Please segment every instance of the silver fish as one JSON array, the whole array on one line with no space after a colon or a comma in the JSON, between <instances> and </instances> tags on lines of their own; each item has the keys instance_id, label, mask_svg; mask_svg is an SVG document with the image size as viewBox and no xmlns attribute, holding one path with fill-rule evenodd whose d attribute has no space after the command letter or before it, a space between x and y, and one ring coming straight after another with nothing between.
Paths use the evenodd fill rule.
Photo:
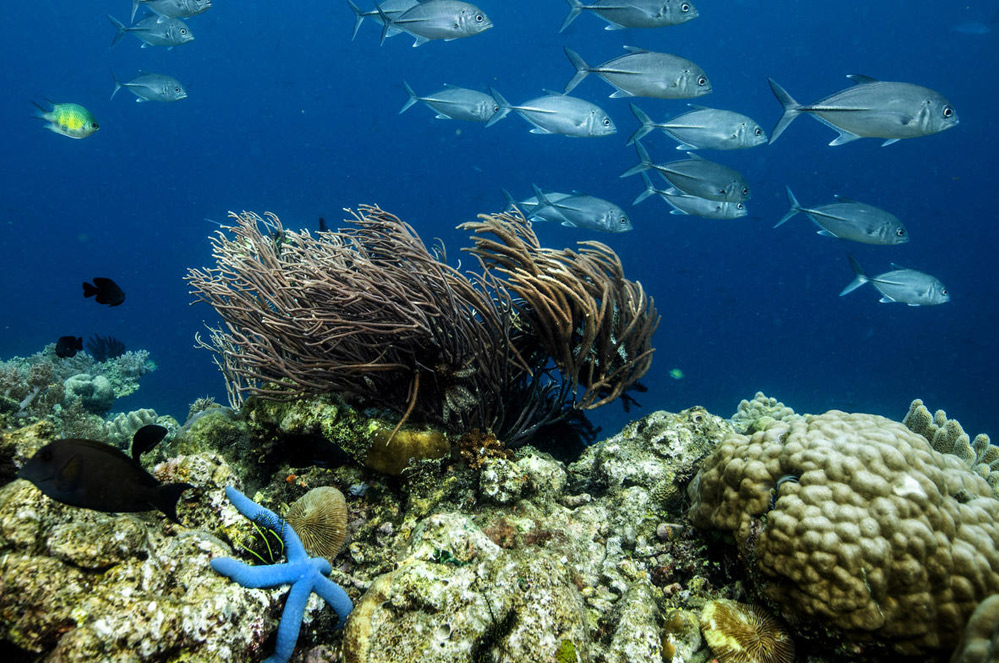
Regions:
<instances>
[{"instance_id":1,"label":"silver fish","mask_svg":"<svg viewBox=\"0 0 999 663\"><path fill-rule=\"evenodd\" d=\"M684 23L698 16L698 11L690 0L596 0L588 5L578 0L566 0L570 6L570 12L564 20L558 32L563 32L582 11L591 11L609 23L605 30L615 30L627 28L654 28Z\"/></svg>"},{"instance_id":2,"label":"silver fish","mask_svg":"<svg viewBox=\"0 0 999 663\"><path fill-rule=\"evenodd\" d=\"M856 84L808 105L801 105L773 80L769 79L771 89L784 108L784 113L774 128L770 140L771 145L795 118L803 113L808 113L824 124L839 132L839 136L828 144L832 146L841 145L863 137L885 138L884 147L901 139L929 135L954 127L959 123L957 113L945 97L934 91L914 84L882 81L866 76L853 74L847 76Z\"/></svg>"},{"instance_id":3,"label":"silver fish","mask_svg":"<svg viewBox=\"0 0 999 663\"><path fill-rule=\"evenodd\" d=\"M630 219L623 209L609 201L578 192L566 197L559 196L557 199L544 193L538 186L532 185L536 202L528 218L534 220L559 222L562 226L614 233L626 232L633 229Z\"/></svg>"},{"instance_id":4,"label":"silver fish","mask_svg":"<svg viewBox=\"0 0 999 663\"><path fill-rule=\"evenodd\" d=\"M809 216L820 228L818 234L867 244L882 245L894 245L909 242L909 235L903 223L895 216L877 207L836 195L836 203L807 208L801 206L789 187L786 188L790 209L773 228L778 227L800 212Z\"/></svg>"},{"instance_id":5,"label":"silver fish","mask_svg":"<svg viewBox=\"0 0 999 663\"><path fill-rule=\"evenodd\" d=\"M414 37L413 47L417 47L431 40L451 40L476 35L494 26L491 21L483 11L471 4L455 0L428 0L396 15L387 14L376 1L376 7L383 24L381 41L383 45L390 29L394 28L405 32Z\"/></svg>"},{"instance_id":6,"label":"silver fish","mask_svg":"<svg viewBox=\"0 0 999 663\"><path fill-rule=\"evenodd\" d=\"M591 67L575 52L567 47L563 48L570 61L576 69L576 73L565 86L564 92L568 93L574 88L590 73L595 73L618 90L609 96L615 98L636 96L669 99L693 98L709 94L712 90L711 84L703 69L691 61L671 54L650 51L632 46L623 46L629 52L595 67Z\"/></svg>"},{"instance_id":7,"label":"silver fish","mask_svg":"<svg viewBox=\"0 0 999 663\"><path fill-rule=\"evenodd\" d=\"M403 113L417 102L422 102L437 113L436 118L441 119L451 119L475 122L487 122L499 109L497 102L488 94L460 87L445 84L445 89L426 97L417 96L408 83L403 82L409 97L399 113Z\"/></svg>"},{"instance_id":8,"label":"silver fish","mask_svg":"<svg viewBox=\"0 0 999 663\"><path fill-rule=\"evenodd\" d=\"M543 206L535 195L521 201L516 201L504 188L502 192L508 204L507 211L520 210L526 218L532 221L540 221L561 224L566 218L553 206ZM549 202L558 202L571 197L573 194L557 192L545 192L545 196Z\"/></svg>"},{"instance_id":9,"label":"silver fish","mask_svg":"<svg viewBox=\"0 0 999 663\"><path fill-rule=\"evenodd\" d=\"M512 105L494 89L489 89L500 110L493 115L486 126L492 126L512 110L516 111L526 120L534 126L530 133L541 134L560 134L575 137L598 137L616 134L616 127L608 114L595 104L573 97L553 92L545 96L528 101L518 106Z\"/></svg>"},{"instance_id":10,"label":"silver fish","mask_svg":"<svg viewBox=\"0 0 999 663\"><path fill-rule=\"evenodd\" d=\"M695 110L677 116L661 123L655 122L643 111L633 103L630 108L642 125L629 139L628 144L635 143L657 127L680 144L675 149L687 151L701 149L729 150L750 148L767 142L767 135L757 123L747 116L730 111L709 108L692 104L687 104Z\"/></svg>"},{"instance_id":11,"label":"silver fish","mask_svg":"<svg viewBox=\"0 0 999 663\"><path fill-rule=\"evenodd\" d=\"M398 15L414 7L419 4L419 0L385 0L379 3L382 13L392 16ZM355 38L358 31L365 18L372 18L380 24L384 24L377 8L369 11L363 11L351 0L346 0L355 14L355 21L352 36L352 40ZM386 37L392 37L403 32L397 28L391 27L387 32Z\"/></svg>"},{"instance_id":12,"label":"silver fish","mask_svg":"<svg viewBox=\"0 0 999 663\"><path fill-rule=\"evenodd\" d=\"M925 306L942 304L950 301L949 291L940 280L930 275L914 270L903 268L893 263L894 270L874 277L867 276L854 258L848 257L856 278L839 294L843 296L869 282L882 294L881 303L903 302L909 306Z\"/></svg>"},{"instance_id":13,"label":"silver fish","mask_svg":"<svg viewBox=\"0 0 999 663\"><path fill-rule=\"evenodd\" d=\"M691 152L687 153L689 159L659 164L652 162L647 151L639 141L635 145L641 162L619 176L626 177L651 169L655 170L681 193L711 200L730 202L740 202L750 198L750 189L744 177L737 171L728 167L705 159Z\"/></svg>"},{"instance_id":14,"label":"silver fish","mask_svg":"<svg viewBox=\"0 0 999 663\"><path fill-rule=\"evenodd\" d=\"M182 20L175 18L169 18L153 15L147 16L131 26L126 26L109 14L105 14L110 22L117 28L117 32L110 45L114 46L126 33L131 33L143 42L141 47L146 48L152 46L165 46L169 49L192 41L194 37L187 25Z\"/></svg>"},{"instance_id":15,"label":"silver fish","mask_svg":"<svg viewBox=\"0 0 999 663\"><path fill-rule=\"evenodd\" d=\"M188 18L207 11L211 6L211 0L132 0L132 10L130 21L134 22L135 15L140 5L160 16L171 18Z\"/></svg>"},{"instance_id":16,"label":"silver fish","mask_svg":"<svg viewBox=\"0 0 999 663\"><path fill-rule=\"evenodd\" d=\"M109 99L113 99L120 89L125 88L137 96L136 102L156 101L161 102L175 102L187 98L187 94L183 85L176 79L166 75L144 72L140 71L140 75L127 82L121 81L111 72L115 87Z\"/></svg>"},{"instance_id":17,"label":"silver fish","mask_svg":"<svg viewBox=\"0 0 999 663\"><path fill-rule=\"evenodd\" d=\"M646 173L642 171L641 176L646 186L646 190L635 199L633 204L637 204L656 193L674 209L670 213L674 215L691 215L704 218L729 220L743 217L749 214L743 202L731 202L710 200L682 193L674 188L663 190L655 188L651 180Z\"/></svg>"}]
</instances>

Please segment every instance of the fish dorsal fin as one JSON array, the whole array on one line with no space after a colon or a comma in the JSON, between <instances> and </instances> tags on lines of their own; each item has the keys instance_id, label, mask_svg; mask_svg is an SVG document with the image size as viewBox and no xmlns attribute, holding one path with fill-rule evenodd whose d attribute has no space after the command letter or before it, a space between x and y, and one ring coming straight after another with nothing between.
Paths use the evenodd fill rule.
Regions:
<instances>
[{"instance_id":1,"label":"fish dorsal fin","mask_svg":"<svg viewBox=\"0 0 999 663\"><path fill-rule=\"evenodd\" d=\"M858 74L850 74L846 77L856 84L865 84L876 83L880 81L875 78L869 76Z\"/></svg>"},{"instance_id":2,"label":"fish dorsal fin","mask_svg":"<svg viewBox=\"0 0 999 663\"><path fill-rule=\"evenodd\" d=\"M138 429L133 436L131 452L133 460L140 461L142 453L148 451L158 444L166 435L168 431L165 427L155 424L148 424Z\"/></svg>"},{"instance_id":3,"label":"fish dorsal fin","mask_svg":"<svg viewBox=\"0 0 999 663\"><path fill-rule=\"evenodd\" d=\"M835 194L834 197L838 202L856 204L864 204L845 196L839 194Z\"/></svg>"},{"instance_id":4,"label":"fish dorsal fin","mask_svg":"<svg viewBox=\"0 0 999 663\"><path fill-rule=\"evenodd\" d=\"M895 300L890 297L886 295L884 295L879 301L879 303L895 303Z\"/></svg>"},{"instance_id":5,"label":"fish dorsal fin","mask_svg":"<svg viewBox=\"0 0 999 663\"><path fill-rule=\"evenodd\" d=\"M568 96L566 93L552 90L550 89L543 89L543 93L544 92L549 95L556 96Z\"/></svg>"},{"instance_id":6,"label":"fish dorsal fin","mask_svg":"<svg viewBox=\"0 0 999 663\"><path fill-rule=\"evenodd\" d=\"M698 104L690 103L688 103L687 106L695 110L716 110L713 108L709 107Z\"/></svg>"},{"instance_id":7,"label":"fish dorsal fin","mask_svg":"<svg viewBox=\"0 0 999 663\"><path fill-rule=\"evenodd\" d=\"M707 162L710 161L693 152L688 151L686 153L689 158L696 161L702 161Z\"/></svg>"},{"instance_id":8,"label":"fish dorsal fin","mask_svg":"<svg viewBox=\"0 0 999 663\"><path fill-rule=\"evenodd\" d=\"M649 53L650 51L639 47L624 45L623 48L630 53L634 54L645 53ZM606 7L602 7L602 9L606 9Z\"/></svg>"},{"instance_id":9,"label":"fish dorsal fin","mask_svg":"<svg viewBox=\"0 0 999 663\"><path fill-rule=\"evenodd\" d=\"M896 270L906 270L910 269L906 267L893 262L891 263L890 263L892 268Z\"/></svg>"}]
</instances>

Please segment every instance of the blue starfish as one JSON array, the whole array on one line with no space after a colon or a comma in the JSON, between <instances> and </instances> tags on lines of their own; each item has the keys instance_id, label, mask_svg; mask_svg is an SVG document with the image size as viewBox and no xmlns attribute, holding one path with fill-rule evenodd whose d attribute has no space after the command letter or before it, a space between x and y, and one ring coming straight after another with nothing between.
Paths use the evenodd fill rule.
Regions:
<instances>
[{"instance_id":1,"label":"blue starfish","mask_svg":"<svg viewBox=\"0 0 999 663\"><path fill-rule=\"evenodd\" d=\"M286 663L294 652L308 598L313 591L329 603L339 617L339 627L343 626L353 606L349 597L341 587L327 577L332 571L330 563L324 558L309 558L298 535L288 523L271 511L257 504L230 485L226 489L227 496L239 512L250 520L279 534L285 545L287 562L280 564L251 566L231 558L216 558L209 562L215 571L230 578L242 586L249 588L268 588L291 583L278 630L274 655L266 659L263 663Z\"/></svg>"}]
</instances>

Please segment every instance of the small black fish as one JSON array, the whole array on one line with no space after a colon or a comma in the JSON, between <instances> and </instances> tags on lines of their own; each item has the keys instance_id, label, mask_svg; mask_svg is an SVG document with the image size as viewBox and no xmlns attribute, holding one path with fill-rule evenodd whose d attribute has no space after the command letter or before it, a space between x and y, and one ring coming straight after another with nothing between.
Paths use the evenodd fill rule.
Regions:
<instances>
[{"instance_id":1,"label":"small black fish","mask_svg":"<svg viewBox=\"0 0 999 663\"><path fill-rule=\"evenodd\" d=\"M325 217L319 217L318 222L318 227L320 232L328 232L328 227L324 218Z\"/></svg>"},{"instance_id":2,"label":"small black fish","mask_svg":"<svg viewBox=\"0 0 999 663\"><path fill-rule=\"evenodd\" d=\"M133 437L131 449L132 458L138 462L140 458L141 454L151 449L165 437L168 431L165 427L155 424L148 424L137 430Z\"/></svg>"},{"instance_id":3,"label":"small black fish","mask_svg":"<svg viewBox=\"0 0 999 663\"><path fill-rule=\"evenodd\" d=\"M55 351L58 357L63 358L67 358L75 356L78 351L82 351L83 347L82 337L66 336L62 336L57 340Z\"/></svg>"},{"instance_id":4,"label":"small black fish","mask_svg":"<svg viewBox=\"0 0 999 663\"><path fill-rule=\"evenodd\" d=\"M173 521L179 523L176 513L176 503L184 491L195 486L185 483L163 484L141 467L139 463L116 448L103 442L83 439L62 439L51 443L39 450L18 472L18 477L29 481L50 498L69 505L105 512L137 512L158 509ZM140 449L148 444L150 432L133 435L133 448L136 458L141 454Z\"/></svg>"},{"instance_id":5,"label":"small black fish","mask_svg":"<svg viewBox=\"0 0 999 663\"><path fill-rule=\"evenodd\" d=\"M114 281L109 278L103 277L95 277L92 284L87 282L83 282L83 289L85 298L96 296L96 301L100 304L106 304L109 306L119 306L125 299L125 295L123 291Z\"/></svg>"}]
</instances>

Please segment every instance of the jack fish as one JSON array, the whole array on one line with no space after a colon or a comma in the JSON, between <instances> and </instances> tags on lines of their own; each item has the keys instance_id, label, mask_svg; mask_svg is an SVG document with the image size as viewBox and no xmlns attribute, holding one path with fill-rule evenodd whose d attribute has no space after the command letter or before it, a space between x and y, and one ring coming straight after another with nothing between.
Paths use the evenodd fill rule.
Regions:
<instances>
[{"instance_id":1,"label":"jack fish","mask_svg":"<svg viewBox=\"0 0 999 663\"><path fill-rule=\"evenodd\" d=\"M578 192L570 194L553 193L547 194L533 184L534 197L519 203L514 202L504 191L509 203L521 209L527 218L533 221L545 221L559 223L563 226L604 232L617 233L631 231L633 227L629 217L620 207L606 200Z\"/></svg>"},{"instance_id":2,"label":"jack fish","mask_svg":"<svg viewBox=\"0 0 999 663\"><path fill-rule=\"evenodd\" d=\"M951 301L948 290L941 281L930 275L914 270L903 268L893 263L894 270L874 277L867 276L854 258L848 257L856 278L839 294L843 296L869 282L882 294L881 303L903 303L909 306L926 306L942 304Z\"/></svg>"},{"instance_id":3,"label":"jack fish","mask_svg":"<svg viewBox=\"0 0 999 663\"><path fill-rule=\"evenodd\" d=\"M674 188L663 190L655 188L645 171L640 174L646 187L645 191L634 200L633 204L638 204L653 194L657 194L673 208L670 213L674 215L691 215L704 218L729 220L743 217L749 214L743 202L731 202L710 200L682 193Z\"/></svg>"},{"instance_id":4,"label":"jack fish","mask_svg":"<svg viewBox=\"0 0 999 663\"><path fill-rule=\"evenodd\" d=\"M689 0L596 0L588 5L578 0L566 0L570 6L570 12L564 20L558 32L563 32L582 11L590 11L609 23L605 30L617 30L627 28L654 28L684 23L697 17L699 12Z\"/></svg>"},{"instance_id":5,"label":"jack fish","mask_svg":"<svg viewBox=\"0 0 999 663\"><path fill-rule=\"evenodd\" d=\"M147 16L131 26L126 26L110 14L106 14L109 21L117 28L117 32L110 46L114 46L127 33L131 33L142 42L141 48L146 48L152 46L166 46L168 50L175 46L191 42L194 37L187 25L181 20L177 18L170 18L154 15Z\"/></svg>"},{"instance_id":6,"label":"jack fish","mask_svg":"<svg viewBox=\"0 0 999 663\"><path fill-rule=\"evenodd\" d=\"M689 159L659 164L652 162L647 151L639 141L635 145L641 162L619 176L626 177L651 169L655 170L681 193L711 200L727 202L742 202L750 197L750 189L744 177L732 168L707 160L693 153L687 152Z\"/></svg>"},{"instance_id":7,"label":"jack fish","mask_svg":"<svg viewBox=\"0 0 999 663\"><path fill-rule=\"evenodd\" d=\"M599 107L587 101L555 92L526 102L522 105L513 106L494 89L489 89L500 110L493 115L486 126L490 126L504 117L512 110L516 111L534 127L530 132L537 134L560 134L575 137L598 137L616 134L616 127L608 114Z\"/></svg>"},{"instance_id":8,"label":"jack fish","mask_svg":"<svg viewBox=\"0 0 999 663\"><path fill-rule=\"evenodd\" d=\"M136 11L141 5L160 16L171 18L188 18L204 12L211 8L211 0L132 0L132 12L130 20L134 22Z\"/></svg>"},{"instance_id":9,"label":"jack fish","mask_svg":"<svg viewBox=\"0 0 999 663\"><path fill-rule=\"evenodd\" d=\"M420 0L388 0L378 3L381 13L378 8L367 11L363 11L351 0L346 0L355 14L355 22L352 35L352 40L355 38L358 31L365 18L372 18L382 25L383 23L380 13L392 16L400 14L418 5ZM387 32L386 37L391 37L403 32L397 28L390 28Z\"/></svg>"},{"instance_id":10,"label":"jack fish","mask_svg":"<svg viewBox=\"0 0 999 663\"><path fill-rule=\"evenodd\" d=\"M140 75L127 82L120 81L115 75L111 73L115 86L110 98L113 99L120 89L125 88L137 96L136 102L156 101L161 102L175 102L187 98L187 94L182 84L176 79L166 75L144 72L140 71Z\"/></svg>"},{"instance_id":11,"label":"jack fish","mask_svg":"<svg viewBox=\"0 0 999 663\"><path fill-rule=\"evenodd\" d=\"M630 108L642 125L629 139L628 144L635 143L657 127L680 144L675 149L687 151L701 149L729 150L750 148L767 142L766 133L757 123L747 116L730 111L715 109L689 104L695 110L679 115L660 124L655 122L643 111L633 103Z\"/></svg>"},{"instance_id":12,"label":"jack fish","mask_svg":"<svg viewBox=\"0 0 999 663\"><path fill-rule=\"evenodd\" d=\"M376 2L376 7L383 25L381 40L382 45L392 28L411 34L414 39L413 48L432 40L443 40L448 41L478 34L492 27L492 22L484 12L473 5L456 0L428 0L398 14L388 15ZM351 3L352 8L358 13L356 6Z\"/></svg>"},{"instance_id":13,"label":"jack fish","mask_svg":"<svg viewBox=\"0 0 999 663\"><path fill-rule=\"evenodd\" d=\"M452 119L475 122L487 122L499 110L499 106L490 95L477 91L445 84L445 89L426 97L417 96L408 83L402 82L410 98L398 113L402 113L418 102L422 102L437 113L436 119Z\"/></svg>"},{"instance_id":14,"label":"jack fish","mask_svg":"<svg viewBox=\"0 0 999 663\"><path fill-rule=\"evenodd\" d=\"M784 108L784 113L774 128L770 140L771 145L795 118L807 112L824 124L839 132L839 136L828 144L835 147L863 137L885 138L884 147L901 139L929 135L954 127L959 123L957 114L946 98L934 91L914 84L882 81L866 76L853 74L846 76L856 84L808 105L798 104L774 79L769 79L771 89Z\"/></svg>"},{"instance_id":15,"label":"jack fish","mask_svg":"<svg viewBox=\"0 0 999 663\"><path fill-rule=\"evenodd\" d=\"M837 202L812 208L802 207L790 189L786 187L790 209L773 228L778 227L800 212L806 214L820 229L817 234L873 245L894 245L909 242L909 236L905 227L897 217L877 207L836 195Z\"/></svg>"},{"instance_id":16,"label":"jack fish","mask_svg":"<svg viewBox=\"0 0 999 663\"><path fill-rule=\"evenodd\" d=\"M590 73L595 73L618 90L609 96L615 98L636 96L669 99L693 98L709 94L712 90L711 84L703 69L691 61L671 54L650 51L631 46L623 46L629 52L595 67L591 67L575 52L567 47L563 48L570 61L576 69L576 73L565 86L564 92L568 93L574 88Z\"/></svg>"}]
</instances>

